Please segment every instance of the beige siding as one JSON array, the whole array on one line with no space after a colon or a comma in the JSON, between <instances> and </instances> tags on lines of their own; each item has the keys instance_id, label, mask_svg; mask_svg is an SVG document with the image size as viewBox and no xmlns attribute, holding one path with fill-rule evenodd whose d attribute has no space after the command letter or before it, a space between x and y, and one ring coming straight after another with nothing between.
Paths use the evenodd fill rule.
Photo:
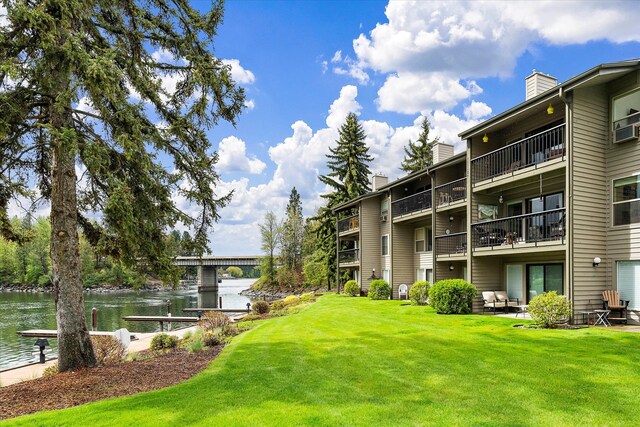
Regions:
<instances>
[{"instance_id":1,"label":"beige siding","mask_svg":"<svg viewBox=\"0 0 640 427\"><path fill-rule=\"evenodd\" d=\"M503 261L501 257L477 257L472 259L472 276L470 282L474 284L478 290L479 295L474 301L474 312L482 311L483 304L481 296L483 291L505 290L503 267Z\"/></svg>"},{"instance_id":2,"label":"beige siding","mask_svg":"<svg viewBox=\"0 0 640 427\"><path fill-rule=\"evenodd\" d=\"M607 174L606 185L606 203L608 214L606 218L607 232L607 251L602 263L608 273L607 283L611 283L613 288L617 288L617 270L616 261L625 260L640 260L640 224L612 227L612 197L611 192L613 179L640 174L640 143L636 141L630 141L620 144L609 144L606 154ZM611 83L612 96L637 88L640 84L637 72ZM635 313L631 316L637 321L639 313Z\"/></svg>"},{"instance_id":3,"label":"beige siding","mask_svg":"<svg viewBox=\"0 0 640 427\"><path fill-rule=\"evenodd\" d=\"M361 202L360 239L360 255L361 259L360 264L361 284L363 291L368 291L371 280L369 279L372 269L376 269L376 275L382 274L382 269L380 264L381 250L380 223L380 200L377 198L366 199Z\"/></svg>"},{"instance_id":4,"label":"beige siding","mask_svg":"<svg viewBox=\"0 0 640 427\"><path fill-rule=\"evenodd\" d=\"M414 227L409 224L404 224L394 224L393 229L393 240L392 244L393 252L393 274L392 278L393 298L397 300L398 296L397 291L400 284L404 283L410 286L413 282L413 278L415 274L413 261L414 251Z\"/></svg>"},{"instance_id":5,"label":"beige siding","mask_svg":"<svg viewBox=\"0 0 640 427\"><path fill-rule=\"evenodd\" d=\"M574 309L578 311L588 308L594 299L599 299L602 291L606 288L607 278L610 273L610 265L602 265L598 268L592 267L592 261L595 256L603 257L606 252L606 233L609 213L605 155L608 143L609 129L609 98L603 85L576 90L574 94L572 129L573 135L569 149L572 165L572 188L573 196L570 201L569 219L571 232L573 283L573 295Z\"/></svg>"}]
</instances>

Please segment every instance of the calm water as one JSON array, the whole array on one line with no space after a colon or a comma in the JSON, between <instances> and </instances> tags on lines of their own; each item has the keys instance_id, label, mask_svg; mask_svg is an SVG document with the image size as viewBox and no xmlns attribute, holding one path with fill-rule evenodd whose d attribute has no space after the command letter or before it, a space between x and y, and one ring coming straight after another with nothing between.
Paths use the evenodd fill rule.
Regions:
<instances>
[{"instance_id":1,"label":"calm water","mask_svg":"<svg viewBox=\"0 0 640 427\"><path fill-rule=\"evenodd\" d=\"M91 310L93 306L98 309L97 329L101 331L114 331L123 327L133 332L148 332L159 331L159 322L124 322L121 317L131 315L167 315L167 299L172 301L172 312L174 316L195 315L194 313L183 313L182 308L199 307L217 307L219 297L222 297L223 308L244 308L249 299L238 294L242 290L248 288L256 279L223 280L217 292L208 292L199 295L196 288L185 290L173 290L149 292L106 293L102 294L88 293L84 295L86 315L89 329L91 324ZM33 354L36 338L24 338L17 335L17 331L32 329L56 329L55 304L51 294L40 294L9 292L0 292L0 370L38 360ZM56 348L56 339L49 339L54 355Z\"/></svg>"}]
</instances>

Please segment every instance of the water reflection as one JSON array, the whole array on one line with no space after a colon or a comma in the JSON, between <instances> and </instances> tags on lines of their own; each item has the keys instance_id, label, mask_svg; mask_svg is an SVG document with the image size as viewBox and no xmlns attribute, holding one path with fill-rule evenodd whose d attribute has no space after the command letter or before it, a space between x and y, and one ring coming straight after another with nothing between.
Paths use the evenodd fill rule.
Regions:
<instances>
[{"instance_id":1,"label":"water reflection","mask_svg":"<svg viewBox=\"0 0 640 427\"><path fill-rule=\"evenodd\" d=\"M150 332L159 331L159 322L124 322L121 317L131 315L167 315L167 299L172 301L172 313L176 316L183 316L183 308L217 307L221 296L225 308L244 308L249 299L238 294L242 290L248 288L253 281L249 279L223 281L218 292L209 292L198 294L196 288L172 291L113 293L85 293L85 311L89 329L91 325L91 311L94 306L97 310L97 329L103 331L114 331L123 327L135 332ZM0 370L19 365L35 360L37 356L32 356L36 339L19 337L17 331L33 329L56 329L55 304L51 294L35 293L0 292ZM48 339L52 349L57 350L56 339Z\"/></svg>"}]
</instances>

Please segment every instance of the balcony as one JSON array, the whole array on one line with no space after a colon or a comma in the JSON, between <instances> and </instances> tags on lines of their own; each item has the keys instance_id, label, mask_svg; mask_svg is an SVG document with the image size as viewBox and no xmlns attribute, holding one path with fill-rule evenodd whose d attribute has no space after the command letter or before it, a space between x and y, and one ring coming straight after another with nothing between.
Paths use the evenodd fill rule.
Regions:
<instances>
[{"instance_id":1,"label":"balcony","mask_svg":"<svg viewBox=\"0 0 640 427\"><path fill-rule=\"evenodd\" d=\"M338 264L351 264L359 262L359 249L351 249L338 252Z\"/></svg>"},{"instance_id":2,"label":"balcony","mask_svg":"<svg viewBox=\"0 0 640 427\"><path fill-rule=\"evenodd\" d=\"M343 219L338 222L338 231L340 234L359 230L359 215L354 215Z\"/></svg>"},{"instance_id":3,"label":"balcony","mask_svg":"<svg viewBox=\"0 0 640 427\"><path fill-rule=\"evenodd\" d=\"M435 188L437 199L437 207L447 206L458 201L462 201L466 199L466 177L437 187Z\"/></svg>"},{"instance_id":4,"label":"balcony","mask_svg":"<svg viewBox=\"0 0 640 427\"><path fill-rule=\"evenodd\" d=\"M472 225L473 250L486 248L491 249L501 248L503 249L525 247L535 247L554 243L565 244L566 232L565 207L542 212L516 216L507 218L484 222Z\"/></svg>"},{"instance_id":5,"label":"balcony","mask_svg":"<svg viewBox=\"0 0 640 427\"><path fill-rule=\"evenodd\" d=\"M539 165L554 159L564 158L566 152L564 130L566 125L562 124L553 128L508 145L502 148L478 157L471 161L473 185L501 176L514 174L517 170L533 166L538 167Z\"/></svg>"},{"instance_id":6,"label":"balcony","mask_svg":"<svg viewBox=\"0 0 640 427\"><path fill-rule=\"evenodd\" d=\"M392 214L394 218L397 217L429 209L432 207L431 195L431 191L430 189L392 202Z\"/></svg>"},{"instance_id":7,"label":"balcony","mask_svg":"<svg viewBox=\"0 0 640 427\"><path fill-rule=\"evenodd\" d=\"M467 250L467 232L461 232L452 234L440 236L436 236L435 240L436 250L436 255L438 258L447 257L466 256Z\"/></svg>"}]
</instances>

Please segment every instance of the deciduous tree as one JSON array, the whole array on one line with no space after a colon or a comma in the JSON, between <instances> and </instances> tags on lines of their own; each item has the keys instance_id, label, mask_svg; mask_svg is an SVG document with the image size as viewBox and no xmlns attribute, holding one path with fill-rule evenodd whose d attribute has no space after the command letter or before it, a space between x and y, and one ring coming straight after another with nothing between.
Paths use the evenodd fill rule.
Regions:
<instances>
[{"instance_id":1,"label":"deciduous tree","mask_svg":"<svg viewBox=\"0 0 640 427\"><path fill-rule=\"evenodd\" d=\"M2 1L7 11L5 24L0 26L0 229L6 238L17 237L7 218L7 209L12 198L35 196L31 190L35 181L41 198L50 202L52 278L57 311L59 371L96 364L87 328L83 305L78 236L79 225L90 243L104 253L167 276L174 272L163 234L179 221L195 229L194 239L200 251L206 250L208 228L218 219L218 210L228 202L230 195L216 195L215 188L219 178L214 169L217 158L203 130L223 120L233 123L243 107L244 95L231 78L230 68L213 55L212 41L223 15L223 1L214 1L210 12L201 14L184 1L86 0ZM174 203L176 193L201 209L195 217L187 214ZM88 220L97 211L102 215L100 226Z\"/></svg>"}]
</instances>

